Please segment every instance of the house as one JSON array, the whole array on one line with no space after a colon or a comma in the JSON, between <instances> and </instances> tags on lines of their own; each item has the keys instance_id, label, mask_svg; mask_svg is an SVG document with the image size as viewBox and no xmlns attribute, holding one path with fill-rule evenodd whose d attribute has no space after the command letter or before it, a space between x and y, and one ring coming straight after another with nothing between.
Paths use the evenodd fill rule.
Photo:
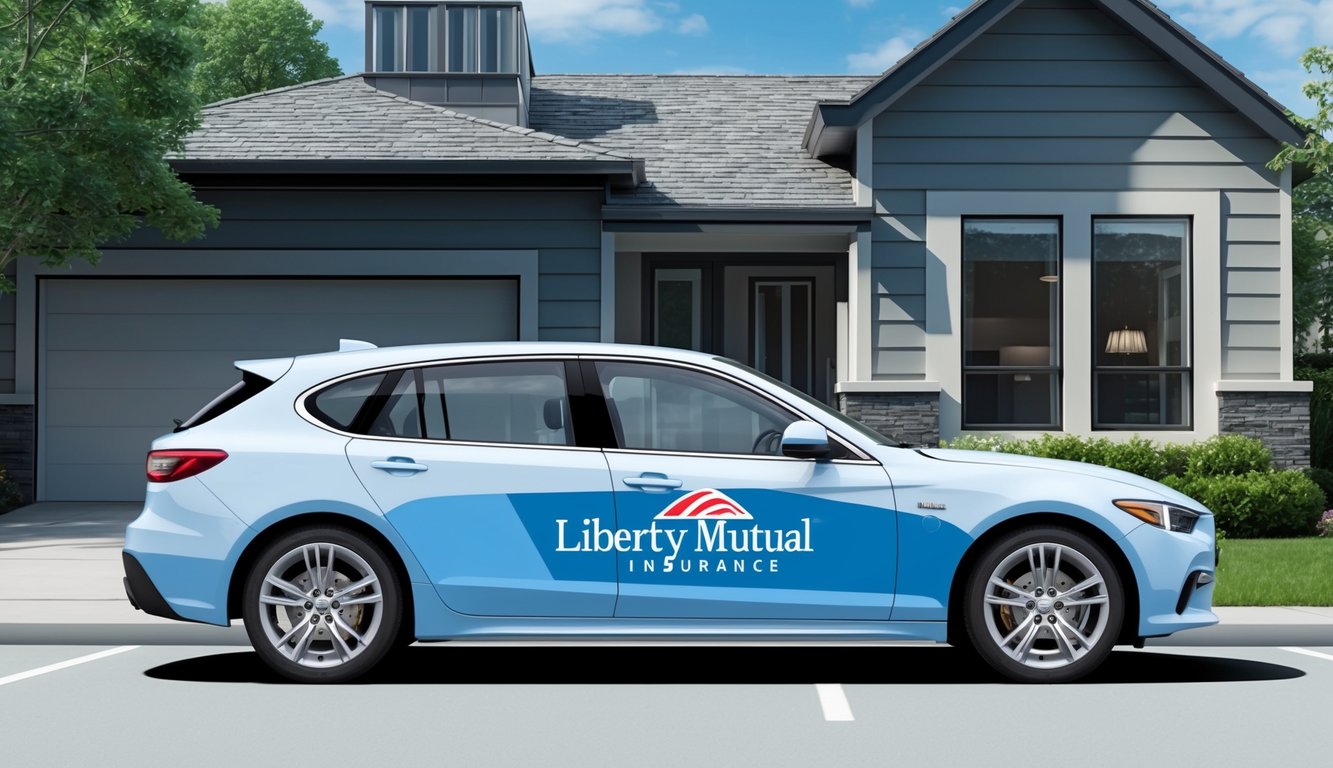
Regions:
<instances>
[{"instance_id":1,"label":"house","mask_svg":"<svg viewBox=\"0 0 1333 768\"><path fill-rule=\"evenodd\" d=\"M531 61L519 2L367 2L367 72L215 103L173 164L222 215L221 227L183 246L146 231L106 249L100 266L55 270L25 260L4 319L2 460L39 500L141 499L143 455L150 441L236 379L231 361L332 349L340 336L391 344L473 339L600 340L690 347L738 358L907 441L927 443L975 431L1020 434L1052 431L1187 442L1227 431L1261 436L1286 466L1308 463L1308 384L1292 381L1290 198L1297 174L1265 169L1281 142L1301 139L1279 104L1145 0L979 0L881 77L539 75Z\"/></svg>"}]
</instances>

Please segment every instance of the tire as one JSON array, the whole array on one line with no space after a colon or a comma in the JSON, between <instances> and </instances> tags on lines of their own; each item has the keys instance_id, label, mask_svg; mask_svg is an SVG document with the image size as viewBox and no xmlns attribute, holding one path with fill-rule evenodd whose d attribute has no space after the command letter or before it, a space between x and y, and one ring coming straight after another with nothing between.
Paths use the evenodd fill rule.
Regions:
<instances>
[{"instance_id":1,"label":"tire","mask_svg":"<svg viewBox=\"0 0 1333 768\"><path fill-rule=\"evenodd\" d=\"M353 530L334 525L297 529L266 545L254 561L243 589L242 618L252 646L267 666L288 679L309 683L341 683L355 679L375 668L397 645L402 617L402 588L388 558L378 546Z\"/></svg>"},{"instance_id":2,"label":"tire","mask_svg":"<svg viewBox=\"0 0 1333 768\"><path fill-rule=\"evenodd\" d=\"M1058 683L1074 681L1092 672L1106 660L1119 636L1124 619L1125 601L1120 575L1102 547L1081 533L1061 527L1032 527L1007 535L987 548L968 577L962 613L968 638L975 652L996 671L1014 681L1029 683Z\"/></svg>"}]
</instances>

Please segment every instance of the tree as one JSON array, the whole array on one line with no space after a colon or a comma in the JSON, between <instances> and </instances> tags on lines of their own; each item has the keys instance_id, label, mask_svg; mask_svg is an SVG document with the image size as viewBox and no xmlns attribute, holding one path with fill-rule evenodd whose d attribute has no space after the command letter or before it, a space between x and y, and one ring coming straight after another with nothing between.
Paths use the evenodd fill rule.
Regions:
<instances>
[{"instance_id":1,"label":"tree","mask_svg":"<svg viewBox=\"0 0 1333 768\"><path fill-rule=\"evenodd\" d=\"M1329 138L1333 133L1333 49L1325 46L1309 49L1300 60L1306 71L1318 77L1302 86L1304 95L1315 103L1316 111L1311 119L1289 114L1291 120L1307 134L1300 145L1286 144L1269 164L1270 169L1280 170L1294 164L1306 166L1315 176L1294 189L1292 239L1293 244L1294 332L1298 349L1306 348L1312 324L1319 331L1318 347L1325 351L1333 349L1333 145Z\"/></svg>"},{"instance_id":2,"label":"tree","mask_svg":"<svg viewBox=\"0 0 1333 768\"><path fill-rule=\"evenodd\" d=\"M208 3L203 6L199 28L203 43L203 55L195 74L194 88L205 103L343 74L338 62L330 56L328 46L316 38L323 22L313 18L298 0L228 0L224 3Z\"/></svg>"},{"instance_id":3,"label":"tree","mask_svg":"<svg viewBox=\"0 0 1333 768\"><path fill-rule=\"evenodd\" d=\"M183 137L198 125L198 105L188 86L196 48L190 29L198 0L0 0L0 271L20 255L33 255L56 267L76 257L97 264L100 245L126 237L144 222L173 240L189 240L217 221L217 211L195 200L192 189L175 175L164 156L181 148ZM12 292L14 283L0 276L0 290Z\"/></svg>"}]
</instances>

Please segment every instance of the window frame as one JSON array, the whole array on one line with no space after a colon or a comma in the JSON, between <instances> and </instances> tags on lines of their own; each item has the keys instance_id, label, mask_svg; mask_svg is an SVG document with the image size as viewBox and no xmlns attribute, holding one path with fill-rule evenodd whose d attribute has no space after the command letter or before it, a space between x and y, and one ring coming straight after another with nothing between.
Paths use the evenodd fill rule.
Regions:
<instances>
[{"instance_id":1,"label":"window frame","mask_svg":"<svg viewBox=\"0 0 1333 768\"><path fill-rule=\"evenodd\" d=\"M1062 431L1064 422L1065 305L1064 298L1066 273L1065 218L1064 214L1018 214L1014 215L992 214L974 215L964 214L959 216L959 318L960 422L962 431ZM1055 363L1045 366L980 366L967 364L968 346L966 231L967 223L976 221L1055 221L1056 227L1058 289L1055 293L1055 305L1052 309L1055 317L1053 346L1055 350ZM1030 374L1050 375L1054 380L1052 389L1051 418L1050 423L974 423L966 421L969 374L1023 375Z\"/></svg>"},{"instance_id":2,"label":"window frame","mask_svg":"<svg viewBox=\"0 0 1333 768\"><path fill-rule=\"evenodd\" d=\"M1194 393L1196 360L1194 311L1195 307L1195 274L1194 267L1196 244L1195 228L1196 218L1194 214L1160 214L1144 215L1122 214L1094 214L1089 223L1090 241L1089 245L1091 322L1089 332L1092 344L1091 367L1091 429L1096 432L1170 432L1193 431L1195 427ZM1188 324L1181 338L1185 340L1185 348L1182 358L1183 366L1098 366L1097 273L1096 226L1099 221L1181 221L1185 223L1186 244L1180 266L1184 307L1180 310L1182 322ZM1182 374L1184 383L1181 399L1182 422L1177 424L1141 424L1102 422L1099 418L1099 392L1101 373L1152 374Z\"/></svg>"},{"instance_id":3,"label":"window frame","mask_svg":"<svg viewBox=\"0 0 1333 768\"><path fill-rule=\"evenodd\" d=\"M410 74L501 75L522 76L526 54L521 44L523 23L521 5L500 3L428 2L401 0L397 2L378 2L369 4L370 65L368 74ZM493 71L483 69L485 58L482 47L488 42L482 35L482 16L484 11L509 12L510 18L508 35L513 68L505 69L501 46L494 52L498 68ZM450 13L452 9L472 9L470 30L464 30L473 43L472 68L451 69L451 28ZM428 37L436 41L427 54L427 70L410 69L412 57L411 25L410 20L412 9L429 8ZM380 69L379 8L396 10L394 69ZM497 33L495 40L498 46L501 36Z\"/></svg>"}]
</instances>

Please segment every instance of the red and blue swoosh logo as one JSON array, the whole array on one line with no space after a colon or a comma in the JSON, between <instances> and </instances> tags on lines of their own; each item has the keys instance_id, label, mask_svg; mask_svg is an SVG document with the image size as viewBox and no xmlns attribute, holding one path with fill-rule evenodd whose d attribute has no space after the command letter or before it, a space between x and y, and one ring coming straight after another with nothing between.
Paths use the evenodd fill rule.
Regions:
<instances>
[{"instance_id":1,"label":"red and blue swoosh logo","mask_svg":"<svg viewBox=\"0 0 1333 768\"><path fill-rule=\"evenodd\" d=\"M721 492L713 489L701 489L686 494L656 515L654 519L674 519L697 518L753 520L753 516L735 501Z\"/></svg>"}]
</instances>

